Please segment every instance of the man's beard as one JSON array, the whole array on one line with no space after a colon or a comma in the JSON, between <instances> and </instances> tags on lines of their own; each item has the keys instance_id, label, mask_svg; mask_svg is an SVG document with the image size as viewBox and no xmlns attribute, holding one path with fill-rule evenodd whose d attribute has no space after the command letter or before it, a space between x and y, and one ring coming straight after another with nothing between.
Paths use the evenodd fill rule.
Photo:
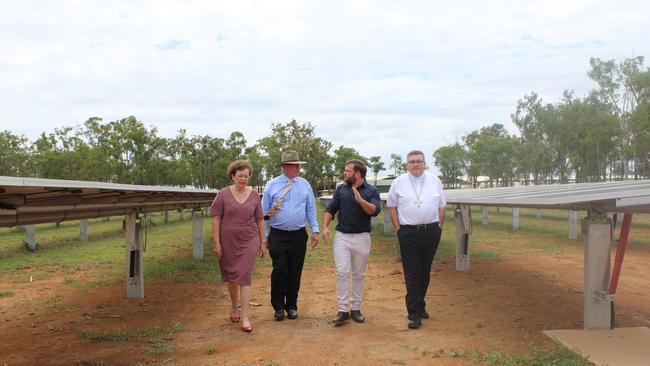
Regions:
<instances>
[{"instance_id":1,"label":"man's beard","mask_svg":"<svg viewBox=\"0 0 650 366\"><path fill-rule=\"evenodd\" d=\"M346 178L345 180L348 184L353 185L356 183L356 178L353 176L349 178Z\"/></svg>"}]
</instances>

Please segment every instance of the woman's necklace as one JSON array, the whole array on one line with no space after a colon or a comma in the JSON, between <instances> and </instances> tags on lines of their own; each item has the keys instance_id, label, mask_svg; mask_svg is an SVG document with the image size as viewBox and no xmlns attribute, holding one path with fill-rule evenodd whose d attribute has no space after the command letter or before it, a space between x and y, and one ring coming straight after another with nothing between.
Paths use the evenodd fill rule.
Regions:
<instances>
[{"instance_id":1,"label":"woman's necklace","mask_svg":"<svg viewBox=\"0 0 650 366\"><path fill-rule=\"evenodd\" d=\"M409 180L411 183L413 191L416 197L415 205L416 203L417 207L420 207L423 202L420 197L423 189L424 183L424 179L422 180L422 184L420 187L419 192L417 191L415 186L414 179L410 176L409 175Z\"/></svg>"},{"instance_id":2,"label":"woman's necklace","mask_svg":"<svg viewBox=\"0 0 650 366\"><path fill-rule=\"evenodd\" d=\"M232 187L234 188L233 191L237 196L242 197L246 194L246 187L243 187L241 191L239 190L237 186Z\"/></svg>"}]
</instances>

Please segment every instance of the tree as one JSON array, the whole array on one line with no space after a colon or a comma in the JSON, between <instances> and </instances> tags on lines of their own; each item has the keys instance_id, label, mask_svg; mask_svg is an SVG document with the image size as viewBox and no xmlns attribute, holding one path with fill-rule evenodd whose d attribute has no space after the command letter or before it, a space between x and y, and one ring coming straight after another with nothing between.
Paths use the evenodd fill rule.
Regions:
<instances>
[{"instance_id":1,"label":"tree","mask_svg":"<svg viewBox=\"0 0 650 366\"><path fill-rule=\"evenodd\" d=\"M19 136L12 134L8 129L0 132L0 161L0 175L5 176L27 176L31 175L29 168L29 161L31 157L27 143L28 139L23 136Z\"/></svg>"},{"instance_id":2,"label":"tree","mask_svg":"<svg viewBox=\"0 0 650 366\"><path fill-rule=\"evenodd\" d=\"M245 153L247 159L254 169L250 178L250 185L256 188L260 193L263 187L264 181L263 169L262 168L265 164L264 157L260 153L258 149L254 146L252 147L246 148Z\"/></svg>"},{"instance_id":3,"label":"tree","mask_svg":"<svg viewBox=\"0 0 650 366\"><path fill-rule=\"evenodd\" d=\"M583 100L576 98L566 98L558 107L559 114L562 122L569 127L565 129L565 137L564 144L568 148L570 164L575 173L576 182L600 181L607 179L607 171L608 161L617 151L622 132L618 120L610 108L592 95Z\"/></svg>"},{"instance_id":4,"label":"tree","mask_svg":"<svg viewBox=\"0 0 650 366\"><path fill-rule=\"evenodd\" d=\"M558 112L553 104L544 104L533 91L530 95L526 95L518 101L515 113L511 115L511 120L518 128L521 134L521 138L516 155L519 174L526 182L532 177L534 184L547 183L552 183L557 175L562 183L566 181L568 162L568 156L567 147L564 140L568 126L560 121ZM571 95L566 90L564 96Z\"/></svg>"},{"instance_id":5,"label":"tree","mask_svg":"<svg viewBox=\"0 0 650 366\"><path fill-rule=\"evenodd\" d=\"M334 173L338 175L339 179L343 179L343 173L345 166L346 161L357 159L363 161L367 163L367 159L360 154L356 149L348 147L342 145L334 151L333 164L333 169Z\"/></svg>"},{"instance_id":6,"label":"tree","mask_svg":"<svg viewBox=\"0 0 650 366\"><path fill-rule=\"evenodd\" d=\"M465 175L466 163L466 152L462 145L458 142L452 145L440 147L432 154L436 164L442 175L442 181L449 187L456 187L460 188L460 182L458 177Z\"/></svg>"},{"instance_id":7,"label":"tree","mask_svg":"<svg viewBox=\"0 0 650 366\"><path fill-rule=\"evenodd\" d=\"M502 124L495 123L471 133L465 137L465 144L467 145L469 161L469 175L473 177L474 185L476 185L478 175L485 175L489 177L490 186L499 185L510 185L515 177L515 147L517 143L517 139L509 134Z\"/></svg>"},{"instance_id":8,"label":"tree","mask_svg":"<svg viewBox=\"0 0 650 366\"><path fill-rule=\"evenodd\" d=\"M269 177L280 174L280 169L279 162L283 151L292 150L297 152L302 160L308 162L303 166L304 172L303 177L310 182L314 191L326 185L323 177L331 176L331 167L332 163L328 152L333 145L329 142L316 136L314 126L309 122L301 124L294 120L285 124L279 123L275 123L271 125L271 135L258 140L256 147L265 153L266 157L264 167L265 174Z\"/></svg>"},{"instance_id":9,"label":"tree","mask_svg":"<svg viewBox=\"0 0 650 366\"><path fill-rule=\"evenodd\" d=\"M33 155L35 175L42 178L61 179L90 180L94 178L93 170L89 168L91 163L90 156L90 148L82 138L82 133L79 128L71 127L64 127L60 128L55 128L54 132L48 134L42 133L40 137L35 141Z\"/></svg>"},{"instance_id":10,"label":"tree","mask_svg":"<svg viewBox=\"0 0 650 366\"><path fill-rule=\"evenodd\" d=\"M644 72L640 72L631 78L632 88L635 92L638 103L637 107L630 115L629 123L630 141L631 150L630 155L634 161L634 176L636 180L639 177L650 178L650 68Z\"/></svg>"},{"instance_id":11,"label":"tree","mask_svg":"<svg viewBox=\"0 0 650 366\"><path fill-rule=\"evenodd\" d=\"M619 172L621 179L625 179L629 170L628 159L633 158L631 154L633 150L630 138L631 134L629 122L631 117L640 102L639 97L641 91L636 87L640 86L634 81L641 72L640 70L645 58L639 55L638 57L630 58L618 63L614 59L605 61L598 58L590 58L591 69L587 72L588 76L598 84L599 89L591 91L591 97L611 110L611 113L619 120L619 128L622 132L622 140L617 148L617 152L620 168Z\"/></svg>"},{"instance_id":12,"label":"tree","mask_svg":"<svg viewBox=\"0 0 650 366\"><path fill-rule=\"evenodd\" d=\"M391 163L389 167L391 170L392 168L395 176L396 176L406 171L406 168L405 163L403 163L401 155L395 153L391 153Z\"/></svg>"},{"instance_id":13,"label":"tree","mask_svg":"<svg viewBox=\"0 0 650 366\"><path fill-rule=\"evenodd\" d=\"M377 179L378 173L384 170L385 168L384 164L381 160L381 156L371 156L369 160L368 167L374 174L374 181L375 187L377 184Z\"/></svg>"},{"instance_id":14,"label":"tree","mask_svg":"<svg viewBox=\"0 0 650 366\"><path fill-rule=\"evenodd\" d=\"M243 134L238 131L233 131L225 142L225 148L226 158L232 161L244 158L244 151L246 147L246 140Z\"/></svg>"}]
</instances>

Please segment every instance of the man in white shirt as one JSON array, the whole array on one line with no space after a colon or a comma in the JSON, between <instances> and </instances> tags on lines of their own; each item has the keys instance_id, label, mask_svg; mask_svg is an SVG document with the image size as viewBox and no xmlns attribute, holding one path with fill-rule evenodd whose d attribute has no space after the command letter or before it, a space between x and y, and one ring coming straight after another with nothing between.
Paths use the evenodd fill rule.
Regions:
<instances>
[{"instance_id":1,"label":"man in white shirt","mask_svg":"<svg viewBox=\"0 0 650 366\"><path fill-rule=\"evenodd\" d=\"M428 319L429 315L426 310L425 298L430 279L431 267L440 239L445 216L445 207L446 203L441 182L435 175L425 172L426 164L423 152L415 149L407 154L407 172L395 179L390 188L387 200L387 206L390 212L391 221L397 233L399 244L407 292L406 301L410 329L418 329L422 323L422 319Z\"/></svg>"}]
</instances>

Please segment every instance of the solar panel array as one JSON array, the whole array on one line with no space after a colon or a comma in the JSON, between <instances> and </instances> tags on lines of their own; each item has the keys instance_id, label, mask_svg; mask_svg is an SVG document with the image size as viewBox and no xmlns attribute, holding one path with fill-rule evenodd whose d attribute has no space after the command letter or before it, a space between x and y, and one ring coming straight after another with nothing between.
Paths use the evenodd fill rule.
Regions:
<instances>
[{"instance_id":1,"label":"solar panel array","mask_svg":"<svg viewBox=\"0 0 650 366\"><path fill-rule=\"evenodd\" d=\"M592 209L603 212L627 212L650 213L650 180L568 184L471 189L445 190L445 195L449 204L464 204L475 206L524 207L533 208L584 210Z\"/></svg>"},{"instance_id":2,"label":"solar panel array","mask_svg":"<svg viewBox=\"0 0 650 366\"><path fill-rule=\"evenodd\" d=\"M0 227L9 227L13 226L120 215L136 210L140 212L156 212L167 210L198 208L209 206L218 191L210 190L156 186L119 184L82 181L25 178L0 176Z\"/></svg>"}]
</instances>

